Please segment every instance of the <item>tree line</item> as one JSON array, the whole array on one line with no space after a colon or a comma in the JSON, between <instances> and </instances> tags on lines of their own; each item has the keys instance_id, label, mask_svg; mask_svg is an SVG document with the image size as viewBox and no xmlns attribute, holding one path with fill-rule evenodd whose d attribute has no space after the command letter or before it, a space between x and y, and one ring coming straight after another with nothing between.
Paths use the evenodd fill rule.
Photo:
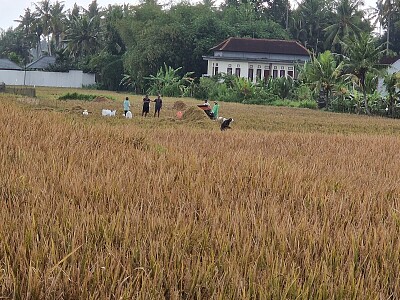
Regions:
<instances>
[{"instance_id":1,"label":"tree line","mask_svg":"<svg viewBox=\"0 0 400 300\"><path fill-rule=\"evenodd\" d=\"M351 51L347 46L352 39L360 42L363 35L381 55L395 55L400 49L400 1L388 0L377 0L376 7L365 9L358 0L302 0L293 8L288 0L227 0L218 6L211 0L205 0L201 3L191 4L185 1L166 6L160 4L155 0L146 0L138 5L110 5L101 8L95 0L86 8L76 5L67 9L61 1L41 0L25 10L16 21L17 27L4 30L0 33L0 56L9 58L23 66L43 54L56 56L57 60L51 70L79 69L97 74L99 88L113 90L128 89L142 94L157 87L158 91L173 82L174 88L169 87L171 94L177 93L203 96L218 95L220 87L213 87L212 79L199 80L207 67L201 56L209 54L209 49L230 36L279 39L295 39L309 49L316 64L328 50L333 59L331 64L340 65L341 75L352 74L346 58ZM239 100L252 102L247 90L256 89L249 82L227 78L225 90L236 88L232 98L239 94ZM315 96L317 86L323 92L327 107L332 106L331 96L337 93L337 85L346 83L322 84L316 81L307 85ZM280 97L284 90L287 99L293 94L284 78L272 83L262 83ZM322 78L313 74L311 64L302 67L303 81L310 81L314 75L317 80ZM357 78L360 93L368 92L363 82L373 73L369 67L365 75ZM262 96L253 94L253 98L270 100L270 94L266 95ZM243 87L246 92L239 92ZM363 106L368 104L368 98Z\"/></svg>"}]
</instances>

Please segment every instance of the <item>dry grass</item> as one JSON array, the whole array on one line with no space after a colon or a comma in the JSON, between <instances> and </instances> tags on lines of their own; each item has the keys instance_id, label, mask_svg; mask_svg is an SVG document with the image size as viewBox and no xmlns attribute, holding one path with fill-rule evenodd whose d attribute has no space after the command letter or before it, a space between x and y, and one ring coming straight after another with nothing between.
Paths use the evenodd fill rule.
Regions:
<instances>
[{"instance_id":1,"label":"dry grass","mask_svg":"<svg viewBox=\"0 0 400 300\"><path fill-rule=\"evenodd\" d=\"M135 107L133 120L100 117L100 108L122 108L123 95L109 95L120 100L106 104L53 100L64 91L44 89L38 91L40 104L21 103L13 96L1 96L0 129L0 298L13 299L400 299L400 243L399 238L400 216L399 121L297 109L274 108L221 103L221 115L235 118L232 131L220 132L216 123L209 120L175 120L174 99L166 99L160 119L138 117L141 97L131 97ZM79 112L82 107L93 113L85 118ZM190 108L199 102L182 99Z\"/></svg>"}]
</instances>

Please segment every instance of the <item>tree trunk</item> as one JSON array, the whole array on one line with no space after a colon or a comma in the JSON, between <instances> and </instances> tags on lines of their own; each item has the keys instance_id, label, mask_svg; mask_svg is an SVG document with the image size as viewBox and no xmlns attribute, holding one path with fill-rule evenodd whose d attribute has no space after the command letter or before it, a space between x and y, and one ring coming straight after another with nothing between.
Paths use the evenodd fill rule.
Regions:
<instances>
[{"instance_id":1,"label":"tree trunk","mask_svg":"<svg viewBox=\"0 0 400 300\"><path fill-rule=\"evenodd\" d=\"M371 113L368 106L367 96L365 87L363 84L363 94L364 102L365 110L367 114L367 115L371 115Z\"/></svg>"},{"instance_id":2,"label":"tree trunk","mask_svg":"<svg viewBox=\"0 0 400 300\"><path fill-rule=\"evenodd\" d=\"M391 17L391 13L389 13L388 18L387 36L386 45L386 55L390 54L389 53L389 42L390 38L389 37L390 33L390 29L391 23L390 25L391 21L390 23Z\"/></svg>"}]
</instances>

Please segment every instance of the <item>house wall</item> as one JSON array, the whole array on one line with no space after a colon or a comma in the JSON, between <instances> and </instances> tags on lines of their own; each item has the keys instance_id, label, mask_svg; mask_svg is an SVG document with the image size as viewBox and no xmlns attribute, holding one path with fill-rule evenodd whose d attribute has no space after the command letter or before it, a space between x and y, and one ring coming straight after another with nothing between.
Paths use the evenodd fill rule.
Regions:
<instances>
[{"instance_id":1,"label":"house wall","mask_svg":"<svg viewBox=\"0 0 400 300\"><path fill-rule=\"evenodd\" d=\"M392 74L400 72L400 60L398 60L395 62L387 68L387 70L388 74ZM384 84L384 80L383 78L379 78L378 80L378 84L377 91L384 96L385 95L387 94Z\"/></svg>"},{"instance_id":2,"label":"house wall","mask_svg":"<svg viewBox=\"0 0 400 300\"><path fill-rule=\"evenodd\" d=\"M235 75L236 68L240 68L240 77L247 78L249 79L249 70L253 68L253 82L256 82L257 74L257 69L261 70L261 79L265 79L265 71L269 72L269 77L274 77L274 69L276 72L276 77L288 77L290 70L295 78L295 72L294 74L295 67L295 63L275 62L265 62L255 61L247 60L249 61L239 60L220 60L217 58L208 59L208 66L207 75L210 76L216 75L216 70L218 74L223 73L228 74L228 68L232 68L232 75Z\"/></svg>"},{"instance_id":3,"label":"house wall","mask_svg":"<svg viewBox=\"0 0 400 300\"><path fill-rule=\"evenodd\" d=\"M86 74L79 70L72 70L68 72L55 72L33 71L26 71L26 75L24 71L12 70L0 70L0 82L3 82L7 85L20 85L37 86L60 87L81 88L86 85L95 84L95 74Z\"/></svg>"}]
</instances>

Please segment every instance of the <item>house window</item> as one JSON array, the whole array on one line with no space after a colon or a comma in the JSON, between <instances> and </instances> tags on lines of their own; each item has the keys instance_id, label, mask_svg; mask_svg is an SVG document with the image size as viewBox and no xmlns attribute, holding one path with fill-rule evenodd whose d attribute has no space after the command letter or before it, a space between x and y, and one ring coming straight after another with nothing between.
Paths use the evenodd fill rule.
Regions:
<instances>
[{"instance_id":1,"label":"house window","mask_svg":"<svg viewBox=\"0 0 400 300\"><path fill-rule=\"evenodd\" d=\"M267 81L269 79L270 75L270 70L264 70L264 80Z\"/></svg>"},{"instance_id":2,"label":"house window","mask_svg":"<svg viewBox=\"0 0 400 300\"><path fill-rule=\"evenodd\" d=\"M278 76L278 70L273 70L273 78L277 78Z\"/></svg>"},{"instance_id":3,"label":"house window","mask_svg":"<svg viewBox=\"0 0 400 300\"><path fill-rule=\"evenodd\" d=\"M218 73L218 67L217 65L214 69L214 75L217 75Z\"/></svg>"},{"instance_id":4,"label":"house window","mask_svg":"<svg viewBox=\"0 0 400 300\"><path fill-rule=\"evenodd\" d=\"M235 75L239 77L240 77L240 68L236 68L235 71Z\"/></svg>"},{"instance_id":5,"label":"house window","mask_svg":"<svg viewBox=\"0 0 400 300\"><path fill-rule=\"evenodd\" d=\"M285 70L280 70L280 77L285 77Z\"/></svg>"},{"instance_id":6,"label":"house window","mask_svg":"<svg viewBox=\"0 0 400 300\"><path fill-rule=\"evenodd\" d=\"M233 68L229 67L227 69L227 75L232 75L232 69Z\"/></svg>"},{"instance_id":7,"label":"house window","mask_svg":"<svg viewBox=\"0 0 400 300\"><path fill-rule=\"evenodd\" d=\"M251 81L253 81L253 75L254 71L252 68L248 70L248 79Z\"/></svg>"},{"instance_id":8,"label":"house window","mask_svg":"<svg viewBox=\"0 0 400 300\"><path fill-rule=\"evenodd\" d=\"M256 72L256 77L258 80L261 79L261 68L258 68Z\"/></svg>"},{"instance_id":9,"label":"house window","mask_svg":"<svg viewBox=\"0 0 400 300\"><path fill-rule=\"evenodd\" d=\"M292 79L293 78L293 74L294 76L293 71L288 71L288 77L289 75Z\"/></svg>"}]
</instances>

